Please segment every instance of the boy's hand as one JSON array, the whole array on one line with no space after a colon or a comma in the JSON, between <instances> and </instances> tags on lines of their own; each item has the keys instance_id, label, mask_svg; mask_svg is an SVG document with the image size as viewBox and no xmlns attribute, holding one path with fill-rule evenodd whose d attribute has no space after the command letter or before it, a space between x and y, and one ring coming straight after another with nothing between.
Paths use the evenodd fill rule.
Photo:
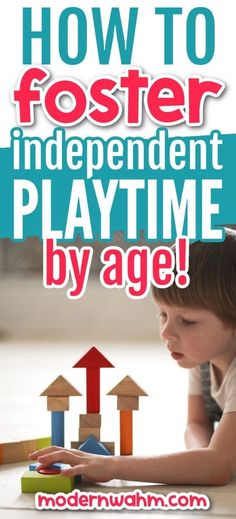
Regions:
<instances>
[{"instance_id":1,"label":"boy's hand","mask_svg":"<svg viewBox=\"0 0 236 519\"><path fill-rule=\"evenodd\" d=\"M44 466L48 466L54 463L59 462L67 463L71 465L71 468L65 469L61 471L62 474L69 477L77 475L82 475L91 480L103 482L108 481L114 477L112 473L113 461L113 456L94 455L73 449L65 449L61 447L55 447L44 448L34 452L29 456L31 460L36 460Z\"/></svg>"}]
</instances>

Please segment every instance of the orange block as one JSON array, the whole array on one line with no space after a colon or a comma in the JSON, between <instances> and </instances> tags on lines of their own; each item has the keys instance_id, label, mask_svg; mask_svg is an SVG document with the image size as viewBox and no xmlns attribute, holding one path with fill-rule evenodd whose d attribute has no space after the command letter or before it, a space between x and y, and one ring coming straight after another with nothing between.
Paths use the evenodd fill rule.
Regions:
<instances>
[{"instance_id":1,"label":"orange block","mask_svg":"<svg viewBox=\"0 0 236 519\"><path fill-rule=\"evenodd\" d=\"M130 410L121 410L120 413L120 455L132 455L133 448L132 444L133 436L132 415L132 411Z\"/></svg>"}]
</instances>

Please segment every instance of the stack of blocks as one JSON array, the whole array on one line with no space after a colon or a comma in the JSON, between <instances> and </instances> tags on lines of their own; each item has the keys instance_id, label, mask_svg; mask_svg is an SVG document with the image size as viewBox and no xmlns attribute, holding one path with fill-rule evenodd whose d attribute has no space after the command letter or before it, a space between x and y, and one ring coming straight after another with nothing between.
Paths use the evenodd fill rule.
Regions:
<instances>
[{"instance_id":1,"label":"stack of blocks","mask_svg":"<svg viewBox=\"0 0 236 519\"><path fill-rule=\"evenodd\" d=\"M147 394L141 387L136 384L131 377L127 376L107 394L117 396L117 408L120 413L120 455L132 455L133 449L133 411L139 409L139 396L147 396Z\"/></svg>"},{"instance_id":2,"label":"stack of blocks","mask_svg":"<svg viewBox=\"0 0 236 519\"><path fill-rule=\"evenodd\" d=\"M47 397L47 409L51 412L52 434L52 445L55 445L64 447L64 411L69 411L69 396L81 396L81 393L74 388L63 376L59 376L47 387L41 395Z\"/></svg>"},{"instance_id":3,"label":"stack of blocks","mask_svg":"<svg viewBox=\"0 0 236 519\"><path fill-rule=\"evenodd\" d=\"M88 413L86 414L81 414L79 418L79 442L83 442L91 435L99 441L100 441L101 418L101 414L97 413Z\"/></svg>"},{"instance_id":4,"label":"stack of blocks","mask_svg":"<svg viewBox=\"0 0 236 519\"><path fill-rule=\"evenodd\" d=\"M101 414L97 413L89 413L85 414L81 414L79 417L79 441L71 441L71 448L79 449L84 451L96 454L114 454L114 450L115 446L114 442L100 442L101 418ZM103 445L105 451L100 451ZM85 450L88 448L90 450Z\"/></svg>"},{"instance_id":5,"label":"stack of blocks","mask_svg":"<svg viewBox=\"0 0 236 519\"><path fill-rule=\"evenodd\" d=\"M86 382L87 390L86 394L87 406L87 414L80 415L79 428L79 440L71 442L71 448L78 448L87 452L91 452L91 450L86 450L92 448L92 453L102 454L114 454L114 442L100 442L101 417L100 410L100 372L101 368L115 368L94 346L72 367L77 368L86 368Z\"/></svg>"},{"instance_id":6,"label":"stack of blocks","mask_svg":"<svg viewBox=\"0 0 236 519\"><path fill-rule=\"evenodd\" d=\"M87 378L87 414L80 414L78 440L71 442L71 447L86 452L101 455L109 455L114 454L115 442L100 442L101 425L100 402L100 368L114 367L94 346L72 367L86 368ZM147 395L128 375L107 394L117 396L117 408L120 413L120 455L131 455L133 437L132 413L139 408L139 397ZM52 414L52 445L64 446L64 412L69 410L69 396L81 396L80 392L75 389L64 377L60 376L40 395L47 397L47 408ZM29 466L29 470L22 475L22 492L34 493L39 491L53 493L61 492L68 493L72 491L80 480L80 476L68 477L59 472L66 466L62 464L55 464L50 468L48 474L38 472L38 464L34 463ZM30 452L46 445L38 445L30 447Z\"/></svg>"},{"instance_id":7,"label":"stack of blocks","mask_svg":"<svg viewBox=\"0 0 236 519\"><path fill-rule=\"evenodd\" d=\"M64 445L64 411L69 411L69 396L81 396L81 393L74 388L64 377L59 376L47 388L40 396L47 396L47 408L51 413L51 423L52 435L51 444L63 447ZM55 474L40 474L37 469L37 464L31 464L28 471L23 474L21 481L22 493L34 493L40 491L53 493L62 492L67 493L72 491L75 487L75 478L65 476L59 473ZM61 465L59 469L65 468Z\"/></svg>"}]
</instances>

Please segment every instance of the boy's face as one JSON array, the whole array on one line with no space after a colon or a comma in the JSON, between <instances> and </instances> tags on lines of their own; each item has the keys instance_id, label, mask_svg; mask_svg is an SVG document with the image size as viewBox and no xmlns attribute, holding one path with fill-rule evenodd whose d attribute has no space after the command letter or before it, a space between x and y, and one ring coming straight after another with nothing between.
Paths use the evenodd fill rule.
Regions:
<instances>
[{"instance_id":1,"label":"boy's face","mask_svg":"<svg viewBox=\"0 0 236 519\"><path fill-rule=\"evenodd\" d=\"M229 357L233 358L236 353L236 337L234 328L228 326L211 312L204 309L187 308L165 305L167 304L158 304L160 312L160 330L161 336L170 352L172 357L176 360L181 367L190 368L210 360L214 363L219 357Z\"/></svg>"}]
</instances>

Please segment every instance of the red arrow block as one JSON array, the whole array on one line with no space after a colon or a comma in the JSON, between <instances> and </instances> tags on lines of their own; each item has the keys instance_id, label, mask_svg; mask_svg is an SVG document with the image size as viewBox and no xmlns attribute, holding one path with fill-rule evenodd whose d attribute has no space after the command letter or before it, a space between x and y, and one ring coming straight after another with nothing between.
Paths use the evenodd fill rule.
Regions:
<instances>
[{"instance_id":1,"label":"red arrow block","mask_svg":"<svg viewBox=\"0 0 236 519\"><path fill-rule=\"evenodd\" d=\"M93 346L73 367L76 368L80 368L78 367L85 368L107 368L111 367L114 368L114 366L101 354L97 348Z\"/></svg>"},{"instance_id":2,"label":"red arrow block","mask_svg":"<svg viewBox=\"0 0 236 519\"><path fill-rule=\"evenodd\" d=\"M96 368L95 369L91 368L87 370L87 413L99 413L100 411L100 370Z\"/></svg>"},{"instance_id":3,"label":"red arrow block","mask_svg":"<svg viewBox=\"0 0 236 519\"><path fill-rule=\"evenodd\" d=\"M86 368L87 388L87 413L100 413L100 368L109 368L114 367L94 346L72 367L77 368Z\"/></svg>"}]
</instances>

